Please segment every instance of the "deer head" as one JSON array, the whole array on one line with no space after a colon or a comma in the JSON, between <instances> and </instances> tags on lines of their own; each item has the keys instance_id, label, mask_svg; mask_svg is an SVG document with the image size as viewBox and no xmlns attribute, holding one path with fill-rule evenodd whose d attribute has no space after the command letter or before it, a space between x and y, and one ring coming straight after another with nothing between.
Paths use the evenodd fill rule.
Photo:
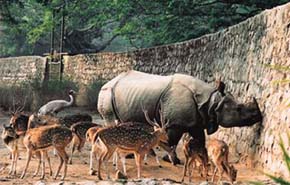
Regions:
<instances>
[{"instance_id":1,"label":"deer head","mask_svg":"<svg viewBox=\"0 0 290 185\"><path fill-rule=\"evenodd\" d=\"M160 140L163 142L167 142L168 138L166 131L166 129L169 123L169 119L165 124L165 119L163 114L164 110L164 107L162 102L160 102L160 108L159 113L160 117L161 127L157 122L155 118L154 121L151 120L148 114L148 112L141 103L141 107L144 114L146 120L150 125L154 127L154 132L159 132L160 134Z\"/></svg>"}]
</instances>

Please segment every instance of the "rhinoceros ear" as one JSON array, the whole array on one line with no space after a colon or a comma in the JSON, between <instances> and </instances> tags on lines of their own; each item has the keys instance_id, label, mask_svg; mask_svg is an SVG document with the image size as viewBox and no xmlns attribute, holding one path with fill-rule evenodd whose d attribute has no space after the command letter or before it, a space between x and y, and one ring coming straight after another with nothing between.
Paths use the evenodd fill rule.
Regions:
<instances>
[{"instance_id":1,"label":"rhinoceros ear","mask_svg":"<svg viewBox=\"0 0 290 185\"><path fill-rule=\"evenodd\" d=\"M221 81L221 78L220 77L217 81L216 79L216 88L222 95L223 97L225 94L225 92L224 91L226 86L224 82Z\"/></svg>"}]
</instances>

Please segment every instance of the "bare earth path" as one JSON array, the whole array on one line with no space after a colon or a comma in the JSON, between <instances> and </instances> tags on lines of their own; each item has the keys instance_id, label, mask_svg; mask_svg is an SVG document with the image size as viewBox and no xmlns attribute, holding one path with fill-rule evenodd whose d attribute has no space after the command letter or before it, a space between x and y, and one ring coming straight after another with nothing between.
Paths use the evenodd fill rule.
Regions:
<instances>
[{"instance_id":1,"label":"bare earth path","mask_svg":"<svg viewBox=\"0 0 290 185\"><path fill-rule=\"evenodd\" d=\"M2 139L0 142L0 184L36 184L34 183L41 184L41 182L48 184L60 184L60 178L55 181L48 175L48 168L46 168L46 177L44 181L39 181L40 176L32 178L32 174L36 166L37 162L35 158L32 159L27 175L25 179L19 179L26 160L26 154L21 152L17 168L17 177L12 177L8 175L10 162L8 149L4 145ZM73 159L73 164L68 166L67 176L64 184L112 184L108 182L98 182L98 178L95 176L91 176L88 174L89 170L89 155L90 145L86 144L82 152L83 153L76 152ZM174 166L161 160L162 168L159 168L154 159L149 157L148 165L143 165L142 170L142 177L146 178L163 179L170 179L179 182L182 176L183 165ZM236 164L238 171L237 184L248 184L248 181L255 181L259 180L264 182L266 184L274 184L269 182L266 177L254 169L249 169L242 164ZM130 179L136 178L137 173L134 159L127 159L127 172ZM9 116L0 113L0 130L2 134L2 124L9 124ZM57 157L53 156L51 151L50 155L51 156L53 170L56 170L59 160ZM194 184L199 184L205 181L200 177L196 171L193 178ZM115 171L110 160L109 167L112 177L114 178ZM95 122L101 122L101 119L95 113L93 117ZM179 145L178 150L179 157L183 160L184 158ZM148 184L150 181L142 181L137 184ZM158 151L160 157L164 155L164 151ZM149 184L164 184L160 182L152 182ZM69 113L74 112L79 112L76 109L72 109ZM188 183L188 179L186 178L184 183ZM102 177L106 178L105 173ZM69 153L69 148L67 148L67 152ZM170 182L166 182L165 184L170 184Z\"/></svg>"}]
</instances>

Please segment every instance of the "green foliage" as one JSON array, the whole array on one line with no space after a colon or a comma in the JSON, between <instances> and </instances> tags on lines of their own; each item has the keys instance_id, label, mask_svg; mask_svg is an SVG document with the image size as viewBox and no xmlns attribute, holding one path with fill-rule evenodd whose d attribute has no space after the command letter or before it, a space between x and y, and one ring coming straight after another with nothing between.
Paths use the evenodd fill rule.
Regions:
<instances>
[{"instance_id":1,"label":"green foliage","mask_svg":"<svg viewBox=\"0 0 290 185\"><path fill-rule=\"evenodd\" d=\"M43 34L48 33L51 28L52 24L51 15L52 17L52 12L47 10L44 13L43 22L38 26L29 30L28 35L28 42L29 44L33 44L37 42L43 35Z\"/></svg>"},{"instance_id":2,"label":"green foliage","mask_svg":"<svg viewBox=\"0 0 290 185\"><path fill-rule=\"evenodd\" d=\"M71 80L67 78L65 78L61 81L56 79L49 80L47 85L47 89L43 89L43 93L49 95L62 96L66 97L69 90L73 89L74 91L78 91L78 85L74 82Z\"/></svg>"},{"instance_id":3,"label":"green foliage","mask_svg":"<svg viewBox=\"0 0 290 185\"><path fill-rule=\"evenodd\" d=\"M287 166L288 171L290 172L290 158L289 154L288 154L284 144L282 138L280 138L280 146L282 150L284 158L284 160ZM288 142L290 145L290 135L288 132Z\"/></svg>"},{"instance_id":4,"label":"green foliage","mask_svg":"<svg viewBox=\"0 0 290 185\"><path fill-rule=\"evenodd\" d=\"M279 144L281 149L283 153L284 163L285 161L289 174L290 172L290 156L287 151L285 147L285 145L281 137L280 138L280 142ZM276 183L282 185L290 185L290 181L286 181L288 180L281 178L283 177L277 177L274 175L267 173L264 174L269 177L271 179ZM263 185L263 183L259 182L250 182L250 184L257 185ZM288 132L288 143L290 143L290 135Z\"/></svg>"},{"instance_id":5,"label":"green foliage","mask_svg":"<svg viewBox=\"0 0 290 185\"><path fill-rule=\"evenodd\" d=\"M289 174L290 172L290 158L289 154L288 154L286 149L284 143L280 137L280 147L283 153L284 163L285 161ZM290 185L290 181L286 181L288 180L281 178L283 177L277 177L273 175L267 173L265 174L275 182L281 185ZM288 143L290 143L290 136L288 133Z\"/></svg>"},{"instance_id":6,"label":"green foliage","mask_svg":"<svg viewBox=\"0 0 290 185\"><path fill-rule=\"evenodd\" d=\"M0 50L0 56L40 54L50 51L50 29L55 26L56 39L55 46L59 46L60 24L63 15L65 15L65 35L64 46L66 52L75 53L97 52L103 50L127 50L135 48L149 47L164 44L183 41L198 37L204 34L215 32L231 25L236 24L266 9L288 2L289 0L235 0L231 1L221 0L111 0L106 1L102 0L69 0L15 0L11 1L1 1L0 6ZM119 42L118 48L111 45ZM53 11L55 15L52 20Z\"/></svg>"}]
</instances>

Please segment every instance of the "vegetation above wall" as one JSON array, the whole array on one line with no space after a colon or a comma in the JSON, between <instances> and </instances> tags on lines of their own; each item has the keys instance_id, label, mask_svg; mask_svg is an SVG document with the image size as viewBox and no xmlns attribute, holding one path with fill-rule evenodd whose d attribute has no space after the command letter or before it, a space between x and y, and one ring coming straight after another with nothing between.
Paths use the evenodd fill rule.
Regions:
<instances>
[{"instance_id":1,"label":"vegetation above wall","mask_svg":"<svg viewBox=\"0 0 290 185\"><path fill-rule=\"evenodd\" d=\"M55 27L55 38L59 41L60 35L60 23L63 15L65 20L64 47L65 51L71 53L87 53L96 52L104 50L111 51L122 51L159 45L177 42L195 38L208 33L212 33L238 23L266 9L288 2L290 0L177 0L113 0L109 1L97 0L28 0L20 0L6 1L0 0L0 57L8 56L27 55L39 55L50 51L50 33L53 26ZM59 46L58 42L55 42L55 46ZM51 18L54 13L54 19Z\"/></svg>"}]
</instances>

